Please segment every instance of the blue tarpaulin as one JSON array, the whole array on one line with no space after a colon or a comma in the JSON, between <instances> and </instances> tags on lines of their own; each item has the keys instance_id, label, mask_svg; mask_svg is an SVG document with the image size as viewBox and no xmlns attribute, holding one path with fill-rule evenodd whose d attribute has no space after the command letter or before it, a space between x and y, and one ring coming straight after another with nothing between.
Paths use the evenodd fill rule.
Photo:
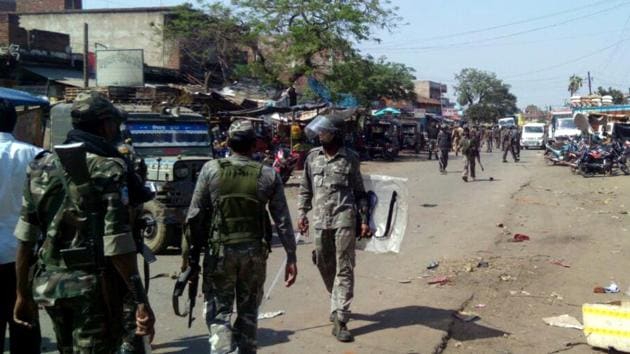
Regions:
<instances>
[{"instance_id":1,"label":"blue tarpaulin","mask_svg":"<svg viewBox=\"0 0 630 354\"><path fill-rule=\"evenodd\" d=\"M401 111L397 109L391 107L387 107L387 108L382 109L374 113L373 116L377 116L378 117L386 115L386 114L399 115L401 114Z\"/></svg>"},{"instance_id":2,"label":"blue tarpaulin","mask_svg":"<svg viewBox=\"0 0 630 354\"><path fill-rule=\"evenodd\" d=\"M13 105L18 106L47 106L50 104L47 100L37 97L26 92L7 88L3 87L0 87L0 99L5 99L12 103Z\"/></svg>"},{"instance_id":3,"label":"blue tarpaulin","mask_svg":"<svg viewBox=\"0 0 630 354\"><path fill-rule=\"evenodd\" d=\"M353 95L346 93L339 94L337 102L333 102L332 96L329 89L323 84L314 78L309 76L308 81L309 86L325 103L333 103L339 108L354 108L358 107L358 101Z\"/></svg>"}]
</instances>

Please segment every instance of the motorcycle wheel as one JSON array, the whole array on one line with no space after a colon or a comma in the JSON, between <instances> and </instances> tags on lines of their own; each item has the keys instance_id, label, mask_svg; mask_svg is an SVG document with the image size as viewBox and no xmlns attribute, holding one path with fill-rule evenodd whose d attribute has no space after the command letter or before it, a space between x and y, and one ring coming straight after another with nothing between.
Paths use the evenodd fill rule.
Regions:
<instances>
[{"instance_id":1,"label":"motorcycle wheel","mask_svg":"<svg viewBox=\"0 0 630 354\"><path fill-rule=\"evenodd\" d=\"M630 170L627 165L623 164L620 164L620 169L624 174L625 175L630 175Z\"/></svg>"}]
</instances>

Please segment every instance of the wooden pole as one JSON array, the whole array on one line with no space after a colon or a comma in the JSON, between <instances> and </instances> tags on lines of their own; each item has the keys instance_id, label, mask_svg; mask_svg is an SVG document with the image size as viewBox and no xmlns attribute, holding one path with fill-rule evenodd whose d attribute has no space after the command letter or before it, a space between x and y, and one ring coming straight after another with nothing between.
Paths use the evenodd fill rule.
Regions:
<instances>
[{"instance_id":1,"label":"wooden pole","mask_svg":"<svg viewBox=\"0 0 630 354\"><path fill-rule=\"evenodd\" d=\"M83 70L84 88L88 89L89 85L89 81L88 62L88 24L84 22L84 31L83 52Z\"/></svg>"}]
</instances>

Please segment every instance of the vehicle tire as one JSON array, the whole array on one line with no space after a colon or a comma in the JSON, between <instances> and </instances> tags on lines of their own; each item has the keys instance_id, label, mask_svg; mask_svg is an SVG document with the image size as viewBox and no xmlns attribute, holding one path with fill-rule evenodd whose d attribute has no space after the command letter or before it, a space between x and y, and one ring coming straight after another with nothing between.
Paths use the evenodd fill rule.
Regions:
<instances>
[{"instance_id":1,"label":"vehicle tire","mask_svg":"<svg viewBox=\"0 0 630 354\"><path fill-rule=\"evenodd\" d=\"M160 203L155 201L151 201L145 204L140 218L144 221L145 225L142 231L143 240L147 247L156 254L165 249L167 245L168 237L168 226L163 222L164 218L164 210Z\"/></svg>"},{"instance_id":2,"label":"vehicle tire","mask_svg":"<svg viewBox=\"0 0 630 354\"><path fill-rule=\"evenodd\" d=\"M620 169L624 174L625 175L630 175L630 170L627 165L623 164L620 164Z\"/></svg>"}]
</instances>

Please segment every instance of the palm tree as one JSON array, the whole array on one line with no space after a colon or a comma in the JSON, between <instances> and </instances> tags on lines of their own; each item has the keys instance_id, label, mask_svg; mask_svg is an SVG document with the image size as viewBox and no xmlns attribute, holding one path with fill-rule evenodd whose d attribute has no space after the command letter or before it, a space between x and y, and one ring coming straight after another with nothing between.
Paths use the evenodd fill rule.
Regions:
<instances>
[{"instance_id":1,"label":"palm tree","mask_svg":"<svg viewBox=\"0 0 630 354\"><path fill-rule=\"evenodd\" d=\"M583 83L583 78L574 74L570 77L569 82L568 90L572 96L582 87Z\"/></svg>"}]
</instances>

